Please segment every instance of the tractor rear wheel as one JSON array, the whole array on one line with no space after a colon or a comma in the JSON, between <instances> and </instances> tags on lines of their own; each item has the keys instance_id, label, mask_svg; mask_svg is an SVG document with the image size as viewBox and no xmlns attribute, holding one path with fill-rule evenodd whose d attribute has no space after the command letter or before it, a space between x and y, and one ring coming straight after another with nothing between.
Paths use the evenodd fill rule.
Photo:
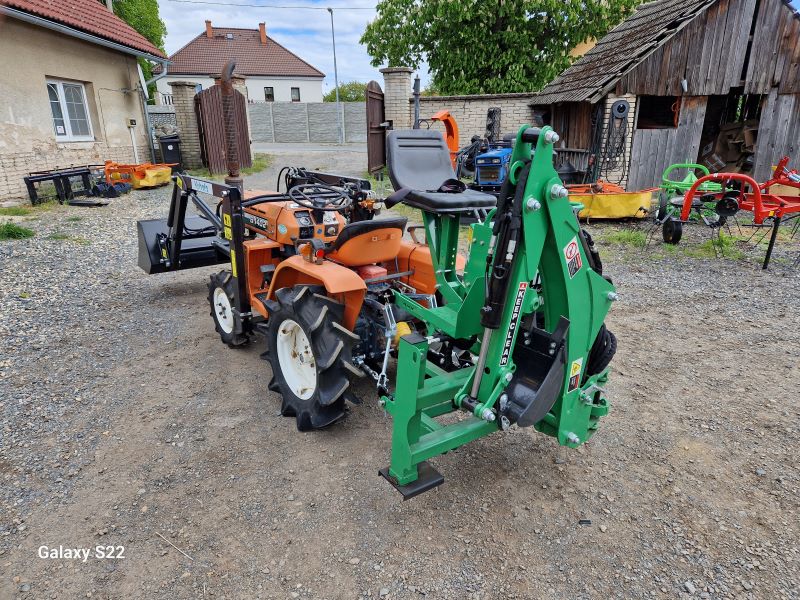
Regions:
<instances>
[{"instance_id":1,"label":"tractor rear wheel","mask_svg":"<svg viewBox=\"0 0 800 600\"><path fill-rule=\"evenodd\" d=\"M235 304L234 299L233 280L229 271L224 270L211 276L208 286L209 291L208 298L211 309L210 313L215 323L215 329L219 334L223 342L232 348L240 347L248 344L249 338L247 334L235 332L236 327L235 316L233 308Z\"/></svg>"},{"instance_id":2,"label":"tractor rear wheel","mask_svg":"<svg viewBox=\"0 0 800 600\"><path fill-rule=\"evenodd\" d=\"M283 288L276 292L277 302L270 301L267 329L267 355L274 373L268 389L282 394L281 415L295 417L298 430L305 431L327 427L345 416L345 402L351 378L364 375L352 362L352 347L360 338L341 325L344 311L343 305L324 295L324 288L302 285L292 288Z\"/></svg>"}]
</instances>

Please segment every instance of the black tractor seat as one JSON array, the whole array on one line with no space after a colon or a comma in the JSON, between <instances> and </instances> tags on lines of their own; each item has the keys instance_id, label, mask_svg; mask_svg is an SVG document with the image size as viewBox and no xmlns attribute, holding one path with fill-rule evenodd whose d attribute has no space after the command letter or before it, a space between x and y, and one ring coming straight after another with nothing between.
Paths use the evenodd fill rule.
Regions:
<instances>
[{"instance_id":1,"label":"black tractor seat","mask_svg":"<svg viewBox=\"0 0 800 600\"><path fill-rule=\"evenodd\" d=\"M433 213L453 213L472 212L478 209L490 209L496 206L496 199L493 195L470 189L452 192L440 191L443 185L455 179L456 175L452 167L449 150L441 133L437 131L419 129L391 131L387 139L387 163L390 179L396 192L387 198L387 208L401 201L409 206Z\"/></svg>"}]
</instances>

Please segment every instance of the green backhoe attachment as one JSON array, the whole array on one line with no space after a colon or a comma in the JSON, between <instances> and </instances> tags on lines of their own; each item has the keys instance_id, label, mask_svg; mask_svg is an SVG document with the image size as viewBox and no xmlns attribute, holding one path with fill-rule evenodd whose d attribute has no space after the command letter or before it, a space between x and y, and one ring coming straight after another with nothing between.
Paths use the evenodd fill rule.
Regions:
<instances>
[{"instance_id":1,"label":"green backhoe attachment","mask_svg":"<svg viewBox=\"0 0 800 600\"><path fill-rule=\"evenodd\" d=\"M426 324L427 331L409 334L399 341L396 390L380 400L393 419L391 465L380 473L408 498L432 488L444 480L426 461L488 434L516 426L531 426L573 448L588 440L609 408L605 392L609 363L617 344L603 322L616 293L610 280L602 276L596 254L581 229L568 194L553 166L553 145L559 138L552 129L523 126L518 132L508 176L496 207L483 222L473 224L469 256L463 275L456 272L459 214L426 211L422 212L442 306L426 306L396 291L396 304ZM456 342L477 357L473 365L447 372L427 359L429 346L445 341ZM457 411L463 416L455 422L441 423L436 418Z\"/></svg>"}]
</instances>

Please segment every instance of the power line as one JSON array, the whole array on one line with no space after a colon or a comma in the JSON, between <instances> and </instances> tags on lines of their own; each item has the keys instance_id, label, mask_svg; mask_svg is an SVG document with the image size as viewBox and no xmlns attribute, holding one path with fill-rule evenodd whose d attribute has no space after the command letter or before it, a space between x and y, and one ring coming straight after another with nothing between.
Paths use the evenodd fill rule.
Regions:
<instances>
[{"instance_id":1,"label":"power line","mask_svg":"<svg viewBox=\"0 0 800 600\"><path fill-rule=\"evenodd\" d=\"M297 5L274 5L262 4L236 3L208 0L167 0L171 2L192 4L213 5L235 7L251 7L260 8L283 9L293 9L320 10L327 11L328 7L319 6ZM341 7L330 7L337 11L354 10L375 10L375 7L349 7L343 6Z\"/></svg>"}]
</instances>

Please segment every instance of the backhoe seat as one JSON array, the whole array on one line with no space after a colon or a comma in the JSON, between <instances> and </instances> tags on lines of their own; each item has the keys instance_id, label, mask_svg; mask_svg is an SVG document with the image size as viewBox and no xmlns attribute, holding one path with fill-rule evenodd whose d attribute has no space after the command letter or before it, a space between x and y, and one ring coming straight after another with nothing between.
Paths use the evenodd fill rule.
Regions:
<instances>
[{"instance_id":1,"label":"backhoe seat","mask_svg":"<svg viewBox=\"0 0 800 600\"><path fill-rule=\"evenodd\" d=\"M393 196L409 206L433 213L452 213L471 212L477 209L490 209L496 206L496 198L492 195L469 189L457 193L437 192L445 181L456 178L451 162L450 152L441 133L434 130L417 129L390 131L387 140L387 163L390 179L397 193Z\"/></svg>"},{"instance_id":2,"label":"backhoe seat","mask_svg":"<svg viewBox=\"0 0 800 600\"><path fill-rule=\"evenodd\" d=\"M343 227L327 257L346 266L354 267L374 264L395 259L399 252L407 220L402 216L388 219L361 221L350 223Z\"/></svg>"}]
</instances>

